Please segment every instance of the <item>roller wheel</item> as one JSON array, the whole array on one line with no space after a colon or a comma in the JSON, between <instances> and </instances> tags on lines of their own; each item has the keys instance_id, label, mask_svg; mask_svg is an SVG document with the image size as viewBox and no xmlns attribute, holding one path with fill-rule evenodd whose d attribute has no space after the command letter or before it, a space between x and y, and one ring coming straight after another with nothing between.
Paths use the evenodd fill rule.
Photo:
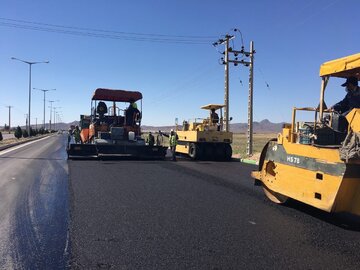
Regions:
<instances>
[{"instance_id":1,"label":"roller wheel","mask_svg":"<svg viewBox=\"0 0 360 270\"><path fill-rule=\"evenodd\" d=\"M215 159L218 161L224 161L225 159L225 145L220 143L215 145L214 144L215 150Z\"/></svg>"},{"instance_id":2,"label":"roller wheel","mask_svg":"<svg viewBox=\"0 0 360 270\"><path fill-rule=\"evenodd\" d=\"M277 204L285 204L287 202L288 198L287 196L277 193L273 191L272 191L265 186L263 184L263 189L265 194L268 198L268 199Z\"/></svg>"},{"instance_id":3,"label":"roller wheel","mask_svg":"<svg viewBox=\"0 0 360 270\"><path fill-rule=\"evenodd\" d=\"M202 147L201 149L200 145L193 143L191 143L189 147L189 155L192 159L196 160L201 158L202 154Z\"/></svg>"},{"instance_id":4,"label":"roller wheel","mask_svg":"<svg viewBox=\"0 0 360 270\"><path fill-rule=\"evenodd\" d=\"M213 145L208 143L206 144L204 144L204 157L202 157L206 160L213 160L214 158L215 153L215 149Z\"/></svg>"},{"instance_id":5,"label":"roller wheel","mask_svg":"<svg viewBox=\"0 0 360 270\"><path fill-rule=\"evenodd\" d=\"M285 204L288 199L288 197L284 195L280 194L269 189L267 186L263 184L263 189L266 196L273 202L279 204ZM266 175L265 173L266 180L271 182L276 181L277 172L275 163L272 161L268 161L265 165Z\"/></svg>"},{"instance_id":6,"label":"roller wheel","mask_svg":"<svg viewBox=\"0 0 360 270\"><path fill-rule=\"evenodd\" d=\"M232 149L230 144L225 144L225 159L226 161L230 161L232 157Z\"/></svg>"}]
</instances>

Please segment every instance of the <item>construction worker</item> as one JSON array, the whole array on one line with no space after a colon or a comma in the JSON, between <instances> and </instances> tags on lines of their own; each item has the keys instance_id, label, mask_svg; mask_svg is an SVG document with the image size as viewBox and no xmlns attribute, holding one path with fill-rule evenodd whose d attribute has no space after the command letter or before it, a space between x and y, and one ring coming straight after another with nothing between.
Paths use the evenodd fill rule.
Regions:
<instances>
[{"instance_id":1,"label":"construction worker","mask_svg":"<svg viewBox=\"0 0 360 270\"><path fill-rule=\"evenodd\" d=\"M218 130L219 132L220 128L219 121L219 117L217 113L215 112L215 108L212 108L210 114L210 120L212 125L216 126L216 130Z\"/></svg>"},{"instance_id":2,"label":"construction worker","mask_svg":"<svg viewBox=\"0 0 360 270\"><path fill-rule=\"evenodd\" d=\"M140 117L140 112L137 107L137 104L132 100L131 99L129 107L126 110L125 116L126 118L126 125L131 126L133 126Z\"/></svg>"},{"instance_id":3,"label":"construction worker","mask_svg":"<svg viewBox=\"0 0 360 270\"><path fill-rule=\"evenodd\" d=\"M71 141L73 131L71 127L68 129L68 148L69 146L69 145Z\"/></svg>"},{"instance_id":4,"label":"construction worker","mask_svg":"<svg viewBox=\"0 0 360 270\"><path fill-rule=\"evenodd\" d=\"M172 153L172 161L176 161L176 148L178 136L177 135L172 128L170 134L169 139L170 149Z\"/></svg>"},{"instance_id":5,"label":"construction worker","mask_svg":"<svg viewBox=\"0 0 360 270\"><path fill-rule=\"evenodd\" d=\"M332 106L332 109L344 115L354 108L360 108L360 88L358 85L358 79L355 77L349 77L344 84L340 85L346 88L345 89L347 93L344 99L341 101Z\"/></svg>"},{"instance_id":6,"label":"construction worker","mask_svg":"<svg viewBox=\"0 0 360 270\"><path fill-rule=\"evenodd\" d=\"M155 140L154 135L153 137L152 132L149 132L147 140L148 145L150 146L154 146Z\"/></svg>"},{"instance_id":7,"label":"construction worker","mask_svg":"<svg viewBox=\"0 0 360 270\"><path fill-rule=\"evenodd\" d=\"M81 143L81 139L80 134L79 126L76 126L73 132L74 138L76 144Z\"/></svg>"},{"instance_id":8,"label":"construction worker","mask_svg":"<svg viewBox=\"0 0 360 270\"><path fill-rule=\"evenodd\" d=\"M211 123L215 125L217 125L219 121L219 117L217 113L216 113L214 108L212 108L211 111L210 115Z\"/></svg>"},{"instance_id":9,"label":"construction worker","mask_svg":"<svg viewBox=\"0 0 360 270\"><path fill-rule=\"evenodd\" d=\"M176 161L176 148L178 137L178 136L174 130L172 128L169 135L161 132L160 130L159 132L160 134L165 136L169 138L169 143L172 156L172 161Z\"/></svg>"}]
</instances>

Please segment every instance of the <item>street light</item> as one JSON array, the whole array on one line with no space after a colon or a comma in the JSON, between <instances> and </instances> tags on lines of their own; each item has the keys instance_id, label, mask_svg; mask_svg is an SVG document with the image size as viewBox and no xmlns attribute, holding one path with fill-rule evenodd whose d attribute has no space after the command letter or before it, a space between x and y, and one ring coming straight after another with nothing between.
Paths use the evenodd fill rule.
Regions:
<instances>
[{"instance_id":1,"label":"street light","mask_svg":"<svg viewBox=\"0 0 360 270\"><path fill-rule=\"evenodd\" d=\"M28 133L30 137L30 123L31 105L31 69L33 64L37 64L44 63L48 64L50 62L48 61L32 62L23 60L13 57L11 57L12 60L16 60L27 64L29 65L29 100L28 117Z\"/></svg>"},{"instance_id":2,"label":"street light","mask_svg":"<svg viewBox=\"0 0 360 270\"><path fill-rule=\"evenodd\" d=\"M49 120L50 118L49 123L50 128L49 128L51 131L52 116L52 103L55 102L59 102L59 100L49 100L48 102L51 104L49 108L50 108L50 117Z\"/></svg>"},{"instance_id":3,"label":"street light","mask_svg":"<svg viewBox=\"0 0 360 270\"><path fill-rule=\"evenodd\" d=\"M56 130L56 109L63 108L61 107L53 107L54 111L54 130Z\"/></svg>"},{"instance_id":4,"label":"street light","mask_svg":"<svg viewBox=\"0 0 360 270\"><path fill-rule=\"evenodd\" d=\"M43 127L45 131L45 122L46 124L45 119L45 93L49 91L54 91L57 89L45 89L33 88L33 89L41 91L43 91L44 95L44 101L43 116Z\"/></svg>"}]
</instances>

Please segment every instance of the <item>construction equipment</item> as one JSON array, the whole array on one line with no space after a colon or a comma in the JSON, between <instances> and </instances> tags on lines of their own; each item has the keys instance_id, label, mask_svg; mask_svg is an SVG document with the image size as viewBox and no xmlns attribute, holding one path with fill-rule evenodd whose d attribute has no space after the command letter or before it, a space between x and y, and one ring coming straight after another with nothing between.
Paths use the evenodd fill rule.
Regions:
<instances>
[{"instance_id":1,"label":"construction equipment","mask_svg":"<svg viewBox=\"0 0 360 270\"><path fill-rule=\"evenodd\" d=\"M161 145L147 145L141 135L141 111L137 107L136 101L140 101L142 106L142 94L136 91L114 90L111 89L97 88L92 97L91 115L81 115L80 124L80 130L81 144L69 143L67 148L68 158L81 157L121 156L130 156L140 158L155 158L164 159L167 148ZM119 101L124 104L129 103L129 107L122 109L118 107ZM76 128L72 133L76 136ZM108 106L106 102L110 103Z\"/></svg>"},{"instance_id":2,"label":"construction equipment","mask_svg":"<svg viewBox=\"0 0 360 270\"><path fill-rule=\"evenodd\" d=\"M274 139L268 142L262 151L259 162L259 170L252 172L252 176L255 180L255 185L261 185L269 199L276 203L283 203L291 198L328 212L339 213L359 217L360 211L360 108L354 108L346 116L340 115L331 109L327 109L324 100L325 89L331 77L346 78L353 76L360 80L360 53L324 63L320 68L320 75L322 82L320 96L320 103L318 108L292 108L292 124L285 124L281 133ZM312 112L314 116L313 121L297 121L296 114L300 111Z\"/></svg>"},{"instance_id":3,"label":"construction equipment","mask_svg":"<svg viewBox=\"0 0 360 270\"><path fill-rule=\"evenodd\" d=\"M232 153L231 142L232 144L232 133L224 130L223 124L224 122L222 114L222 109L226 106L218 104L211 104L201 107L201 109L209 110L210 116L204 119L198 118L191 122L185 121L184 120L181 131L177 127L178 143L176 147L176 152L190 156L193 160L215 160L222 161L231 159ZM212 117L212 111L214 112L220 109L220 119Z\"/></svg>"}]
</instances>

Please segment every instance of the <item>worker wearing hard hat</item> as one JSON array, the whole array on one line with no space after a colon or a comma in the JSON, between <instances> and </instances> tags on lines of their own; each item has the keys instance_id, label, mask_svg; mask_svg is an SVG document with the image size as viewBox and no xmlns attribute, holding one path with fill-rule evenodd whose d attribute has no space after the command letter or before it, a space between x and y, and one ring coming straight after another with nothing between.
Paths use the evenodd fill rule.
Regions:
<instances>
[{"instance_id":1,"label":"worker wearing hard hat","mask_svg":"<svg viewBox=\"0 0 360 270\"><path fill-rule=\"evenodd\" d=\"M174 130L172 128L169 135L161 132L160 130L159 132L160 134L165 136L169 138L169 143L172 156L172 161L176 161L176 148L178 137L178 136Z\"/></svg>"},{"instance_id":2,"label":"worker wearing hard hat","mask_svg":"<svg viewBox=\"0 0 360 270\"><path fill-rule=\"evenodd\" d=\"M137 119L138 121L141 117L140 111L138 110L137 105L132 99L129 106L126 110L125 116L126 124L126 125L131 126L133 126L136 122Z\"/></svg>"}]
</instances>

